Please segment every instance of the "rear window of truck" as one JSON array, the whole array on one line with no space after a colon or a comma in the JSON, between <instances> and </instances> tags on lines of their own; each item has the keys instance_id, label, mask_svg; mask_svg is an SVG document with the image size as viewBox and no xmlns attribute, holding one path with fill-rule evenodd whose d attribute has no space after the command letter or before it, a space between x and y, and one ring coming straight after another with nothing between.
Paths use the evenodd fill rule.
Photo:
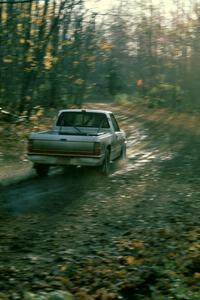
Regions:
<instances>
[{"instance_id":1,"label":"rear window of truck","mask_svg":"<svg viewBox=\"0 0 200 300\"><path fill-rule=\"evenodd\" d=\"M110 128L108 120L105 114L101 113L81 112L62 112L59 116L57 121L56 126L64 126L68 127L72 126L79 127L86 127L105 128Z\"/></svg>"}]
</instances>

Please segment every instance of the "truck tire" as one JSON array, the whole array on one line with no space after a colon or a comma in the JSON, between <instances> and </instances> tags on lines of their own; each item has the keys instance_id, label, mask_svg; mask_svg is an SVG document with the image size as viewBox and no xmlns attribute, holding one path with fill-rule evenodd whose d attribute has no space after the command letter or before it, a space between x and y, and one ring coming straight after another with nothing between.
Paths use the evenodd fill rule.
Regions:
<instances>
[{"instance_id":1,"label":"truck tire","mask_svg":"<svg viewBox=\"0 0 200 300\"><path fill-rule=\"evenodd\" d=\"M109 149L106 149L105 152L105 157L103 163L101 167L102 174L107 175L109 174L110 170L110 153Z\"/></svg>"},{"instance_id":2,"label":"truck tire","mask_svg":"<svg viewBox=\"0 0 200 300\"><path fill-rule=\"evenodd\" d=\"M47 175L49 170L49 166L44 164L34 164L34 167L38 176L43 177Z\"/></svg>"}]
</instances>

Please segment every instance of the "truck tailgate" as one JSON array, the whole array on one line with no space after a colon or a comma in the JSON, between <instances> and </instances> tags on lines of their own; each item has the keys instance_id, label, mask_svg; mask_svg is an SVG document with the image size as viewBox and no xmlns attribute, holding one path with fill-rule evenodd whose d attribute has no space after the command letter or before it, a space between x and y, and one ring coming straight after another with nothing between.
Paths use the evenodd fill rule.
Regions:
<instances>
[{"instance_id":1,"label":"truck tailgate","mask_svg":"<svg viewBox=\"0 0 200 300\"><path fill-rule=\"evenodd\" d=\"M100 152L97 146L99 143L96 142L94 137L81 136L81 137L77 136L53 135L45 136L45 137L41 135L41 139L40 137L29 139L29 148L28 150L29 154L53 155L72 156L95 156L100 154Z\"/></svg>"}]
</instances>

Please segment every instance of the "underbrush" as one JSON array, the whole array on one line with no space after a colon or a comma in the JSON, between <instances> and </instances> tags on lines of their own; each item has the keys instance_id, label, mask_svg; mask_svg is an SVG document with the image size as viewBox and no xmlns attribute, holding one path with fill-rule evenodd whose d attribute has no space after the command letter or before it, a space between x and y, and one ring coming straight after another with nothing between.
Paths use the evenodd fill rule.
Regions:
<instances>
[{"instance_id":1,"label":"underbrush","mask_svg":"<svg viewBox=\"0 0 200 300\"><path fill-rule=\"evenodd\" d=\"M17 161L20 162L26 159L26 151L28 134L33 131L39 131L46 130L52 127L56 113L54 111L50 111L47 115L42 108L38 107L35 111L31 118L27 121L26 119L21 122L10 122L10 120L0 122L0 132L1 136L0 153L0 164L4 164L7 162Z\"/></svg>"},{"instance_id":2,"label":"underbrush","mask_svg":"<svg viewBox=\"0 0 200 300\"><path fill-rule=\"evenodd\" d=\"M131 106L125 104L123 109L126 113L132 116L134 120L143 124L143 126L147 128L149 137L152 141L153 145L163 149L167 147L173 153L173 157L170 161L166 161L166 168L170 169L170 168L174 169L177 167L185 167L185 177L193 173L193 176L200 175L200 167L199 163L200 159L200 116L197 114L175 112L165 109L151 109L138 105Z\"/></svg>"}]
</instances>

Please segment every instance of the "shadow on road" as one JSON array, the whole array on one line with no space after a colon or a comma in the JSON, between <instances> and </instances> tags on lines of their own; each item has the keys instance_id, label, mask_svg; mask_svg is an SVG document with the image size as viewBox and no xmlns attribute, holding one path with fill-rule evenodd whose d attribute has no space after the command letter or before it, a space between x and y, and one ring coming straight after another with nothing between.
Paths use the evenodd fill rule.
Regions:
<instances>
[{"instance_id":1,"label":"shadow on road","mask_svg":"<svg viewBox=\"0 0 200 300\"><path fill-rule=\"evenodd\" d=\"M28 212L31 213L42 213L47 215L56 214L63 210L67 206L71 207L80 202L85 192L87 192L92 187L93 189L97 183L105 179L93 168L74 168L67 172L58 171L54 171L49 176L42 178L36 176L32 178L28 178L25 180L16 184L12 184L6 187L0 189L1 196L0 200L1 206L0 210L5 214L24 214Z\"/></svg>"}]
</instances>

